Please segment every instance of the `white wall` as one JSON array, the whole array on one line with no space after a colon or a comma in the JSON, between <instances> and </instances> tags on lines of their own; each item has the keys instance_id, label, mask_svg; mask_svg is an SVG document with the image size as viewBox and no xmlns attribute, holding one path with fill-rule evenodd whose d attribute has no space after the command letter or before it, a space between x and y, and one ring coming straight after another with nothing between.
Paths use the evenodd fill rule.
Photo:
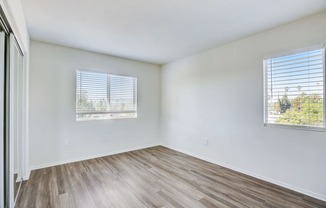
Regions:
<instances>
[{"instance_id":1,"label":"white wall","mask_svg":"<svg viewBox=\"0 0 326 208\"><path fill-rule=\"evenodd\" d=\"M227 166L319 198L326 200L326 150L326 132L319 132L263 127L263 56L279 53L326 42L326 14L325 12L256 35L173 62L163 66L161 73L161 141L163 145ZM205 139L209 139L208 145L205 145Z\"/></svg>"},{"instance_id":2,"label":"white wall","mask_svg":"<svg viewBox=\"0 0 326 208\"><path fill-rule=\"evenodd\" d=\"M103 55L70 48L40 42L32 41L31 46L30 73L30 164L32 169L97 156L155 145L159 144L160 88L160 68L156 65ZM138 76L138 119L103 120L81 121L76 121L75 109L76 89L76 78L75 71L78 67L84 67L107 72L134 76Z\"/></svg>"}]
</instances>

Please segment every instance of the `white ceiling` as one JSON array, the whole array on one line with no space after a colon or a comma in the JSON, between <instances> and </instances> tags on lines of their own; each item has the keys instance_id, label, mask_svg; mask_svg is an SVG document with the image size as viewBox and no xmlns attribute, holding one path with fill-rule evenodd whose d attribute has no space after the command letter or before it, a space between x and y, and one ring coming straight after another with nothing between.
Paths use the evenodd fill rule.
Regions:
<instances>
[{"instance_id":1,"label":"white ceiling","mask_svg":"<svg viewBox=\"0 0 326 208\"><path fill-rule=\"evenodd\" d=\"M22 0L29 31L33 39L103 53L143 61L159 64L163 64L195 53L203 50L218 46L237 39L322 11L326 9L326 0Z\"/></svg>"}]
</instances>

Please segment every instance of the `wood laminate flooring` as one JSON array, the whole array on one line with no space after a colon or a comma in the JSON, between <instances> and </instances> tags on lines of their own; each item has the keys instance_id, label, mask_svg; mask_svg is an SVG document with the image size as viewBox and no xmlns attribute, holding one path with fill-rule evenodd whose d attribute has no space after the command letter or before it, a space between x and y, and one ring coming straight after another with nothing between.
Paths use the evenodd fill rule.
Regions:
<instances>
[{"instance_id":1,"label":"wood laminate flooring","mask_svg":"<svg viewBox=\"0 0 326 208\"><path fill-rule=\"evenodd\" d=\"M187 208L196 207L216 207L227 208L248 207L252 208L259 207L308 207L326 207L326 203L295 192L222 167L160 146L150 148L68 164L51 167L32 171L30 179L22 185L22 192L15 207L24 208L45 208L49 207L64 208L96 208L119 207L125 208L152 207L183 207Z\"/></svg>"}]
</instances>

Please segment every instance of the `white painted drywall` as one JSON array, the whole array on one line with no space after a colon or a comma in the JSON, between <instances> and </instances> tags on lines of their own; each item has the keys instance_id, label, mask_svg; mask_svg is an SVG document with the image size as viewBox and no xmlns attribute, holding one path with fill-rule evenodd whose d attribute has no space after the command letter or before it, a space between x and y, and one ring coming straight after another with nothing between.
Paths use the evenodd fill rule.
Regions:
<instances>
[{"instance_id":1,"label":"white painted drywall","mask_svg":"<svg viewBox=\"0 0 326 208\"><path fill-rule=\"evenodd\" d=\"M30 164L32 169L77 160L99 156L127 150L156 145L159 143L160 101L160 68L156 65L103 55L65 47L35 41L31 41L30 78ZM84 121L76 121L75 109L76 89L76 79L75 70L79 67L85 67L89 69L93 69L115 74L129 75L138 77L138 118L134 119L100 120Z\"/></svg>"},{"instance_id":2,"label":"white painted drywall","mask_svg":"<svg viewBox=\"0 0 326 208\"><path fill-rule=\"evenodd\" d=\"M215 46L219 46L228 42L304 17L326 10L326 0L275 0L271 1L253 0L143 0L96 0L22 0L30 32L33 39L104 53L159 64L166 63L198 52Z\"/></svg>"},{"instance_id":3,"label":"white painted drywall","mask_svg":"<svg viewBox=\"0 0 326 208\"><path fill-rule=\"evenodd\" d=\"M326 42L326 12L324 12L256 35L173 62L162 66L161 75L161 139L162 144L188 153L250 174L322 199L326 200L326 133L267 127L263 127L263 57L266 56Z\"/></svg>"}]
</instances>

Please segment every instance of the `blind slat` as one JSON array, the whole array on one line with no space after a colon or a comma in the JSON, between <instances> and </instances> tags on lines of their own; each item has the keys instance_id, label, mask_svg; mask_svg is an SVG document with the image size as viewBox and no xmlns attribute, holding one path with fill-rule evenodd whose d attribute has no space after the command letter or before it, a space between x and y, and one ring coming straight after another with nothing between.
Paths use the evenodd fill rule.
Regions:
<instances>
[{"instance_id":1,"label":"blind slat","mask_svg":"<svg viewBox=\"0 0 326 208\"><path fill-rule=\"evenodd\" d=\"M311 65L308 69L305 67L303 67L299 69L299 67L295 67L292 71L292 69L281 71L283 72L269 72L268 75L274 74L272 75L284 74L288 74L302 72L306 72L318 70L322 71L323 70L323 66L321 65L317 65L319 66L311 67ZM306 69L301 69L304 68Z\"/></svg>"},{"instance_id":2,"label":"blind slat","mask_svg":"<svg viewBox=\"0 0 326 208\"><path fill-rule=\"evenodd\" d=\"M294 78L288 79L278 80L274 82L279 82L284 81L282 82L286 81L299 80L304 80L318 78L323 78L323 76L312 76L312 77L298 78Z\"/></svg>"},{"instance_id":3,"label":"blind slat","mask_svg":"<svg viewBox=\"0 0 326 208\"><path fill-rule=\"evenodd\" d=\"M318 83L322 83L323 81L323 79L317 78L319 79L311 80L311 79L308 81L304 81L296 82L292 81L287 83L287 85L292 85L290 86L294 85L299 86L297 85L304 84L311 84L313 82ZM282 83L278 83L280 84L273 83L273 86L286 86ZM268 85L271 85L271 82L268 82Z\"/></svg>"},{"instance_id":4,"label":"blind slat","mask_svg":"<svg viewBox=\"0 0 326 208\"><path fill-rule=\"evenodd\" d=\"M288 62L284 64L277 64L273 63L267 64L268 69L269 68L274 68L272 69L273 71L277 70L286 69L289 67L287 66L294 67L301 67L313 65L321 64L323 63L321 59L316 59L314 60L303 60L299 62Z\"/></svg>"}]
</instances>

